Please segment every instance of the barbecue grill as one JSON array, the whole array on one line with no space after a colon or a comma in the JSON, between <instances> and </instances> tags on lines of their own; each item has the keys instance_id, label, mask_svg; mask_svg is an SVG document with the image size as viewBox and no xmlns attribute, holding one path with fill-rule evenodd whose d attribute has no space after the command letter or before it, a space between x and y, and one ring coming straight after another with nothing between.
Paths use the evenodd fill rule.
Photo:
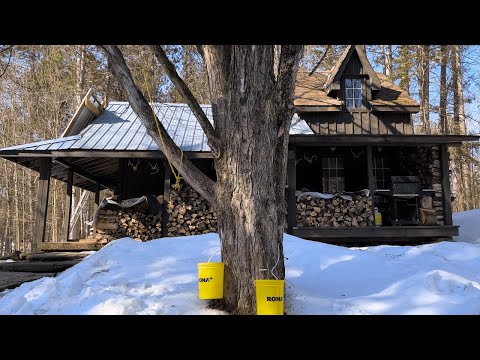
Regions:
<instances>
[{"instance_id":1,"label":"barbecue grill","mask_svg":"<svg viewBox=\"0 0 480 360\"><path fill-rule=\"evenodd\" d=\"M392 225L416 225L419 223L418 216L418 197L422 195L422 186L417 176L391 176L391 182L390 195L392 198Z\"/></svg>"}]
</instances>

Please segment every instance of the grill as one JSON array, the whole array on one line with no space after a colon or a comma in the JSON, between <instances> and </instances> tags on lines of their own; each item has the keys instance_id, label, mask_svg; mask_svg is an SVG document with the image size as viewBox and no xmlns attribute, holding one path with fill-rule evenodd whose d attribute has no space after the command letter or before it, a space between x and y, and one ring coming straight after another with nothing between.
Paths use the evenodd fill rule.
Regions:
<instances>
[{"instance_id":1,"label":"grill","mask_svg":"<svg viewBox=\"0 0 480 360\"><path fill-rule=\"evenodd\" d=\"M422 193L422 188L418 177L414 176L391 176L391 195L399 197L402 196L407 197L420 196Z\"/></svg>"},{"instance_id":2,"label":"grill","mask_svg":"<svg viewBox=\"0 0 480 360\"><path fill-rule=\"evenodd\" d=\"M390 196L393 198L392 203L392 213L393 217L392 221L393 225L416 225L419 223L418 216L418 197L422 195L422 186L417 176L391 176L391 183Z\"/></svg>"}]
</instances>

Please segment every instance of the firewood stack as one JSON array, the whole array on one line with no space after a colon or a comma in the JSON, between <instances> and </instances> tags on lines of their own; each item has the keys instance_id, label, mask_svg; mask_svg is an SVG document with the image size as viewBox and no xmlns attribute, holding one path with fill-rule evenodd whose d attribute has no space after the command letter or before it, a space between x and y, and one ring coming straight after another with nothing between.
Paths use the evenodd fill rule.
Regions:
<instances>
[{"instance_id":1,"label":"firewood stack","mask_svg":"<svg viewBox=\"0 0 480 360\"><path fill-rule=\"evenodd\" d=\"M154 215L143 209L135 208L127 208L129 209L112 210L100 209L99 212L97 226L97 234L95 238L99 239L103 242L124 237L130 237L137 240L145 241L161 237L162 235L162 229L161 214Z\"/></svg>"},{"instance_id":2,"label":"firewood stack","mask_svg":"<svg viewBox=\"0 0 480 360\"><path fill-rule=\"evenodd\" d=\"M171 190L170 195L170 200L167 205L167 211L169 215L168 228L168 237L204 234L217 231L217 218L215 213L208 202L199 194L188 185L183 185L180 191L175 190ZM158 201L163 202L163 197Z\"/></svg>"},{"instance_id":3,"label":"firewood stack","mask_svg":"<svg viewBox=\"0 0 480 360\"><path fill-rule=\"evenodd\" d=\"M302 227L362 227L373 226L372 199L364 195L354 195L352 200L345 200L340 197L336 197L332 199L323 199L301 195L297 197L297 226Z\"/></svg>"}]
</instances>

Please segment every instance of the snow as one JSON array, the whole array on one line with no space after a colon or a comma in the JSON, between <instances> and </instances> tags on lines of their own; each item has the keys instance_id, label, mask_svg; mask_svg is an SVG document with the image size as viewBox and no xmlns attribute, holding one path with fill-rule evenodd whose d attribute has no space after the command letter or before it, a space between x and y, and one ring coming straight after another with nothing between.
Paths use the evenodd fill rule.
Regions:
<instances>
[{"instance_id":1,"label":"snow","mask_svg":"<svg viewBox=\"0 0 480 360\"><path fill-rule=\"evenodd\" d=\"M480 314L480 233L479 210L472 210L454 215L454 222L462 226L459 237L462 241L446 242L417 246L380 246L360 248L347 248L309 241L288 235L284 236L286 275L285 311L289 314ZM217 233L196 236L161 239L143 243L126 238L112 242L99 251L85 258L82 262L53 278L44 278L24 284L16 289L0 293L0 314L225 314L207 307L208 302L198 300L197 263L207 261L219 249L219 239Z\"/></svg>"},{"instance_id":2,"label":"snow","mask_svg":"<svg viewBox=\"0 0 480 360\"><path fill-rule=\"evenodd\" d=\"M480 224L478 223L480 220L480 209L474 209L470 210L461 212L453 213L453 221L454 225L460 225L459 233L458 237L454 238L455 241L459 241L473 243L480 242Z\"/></svg>"}]
</instances>

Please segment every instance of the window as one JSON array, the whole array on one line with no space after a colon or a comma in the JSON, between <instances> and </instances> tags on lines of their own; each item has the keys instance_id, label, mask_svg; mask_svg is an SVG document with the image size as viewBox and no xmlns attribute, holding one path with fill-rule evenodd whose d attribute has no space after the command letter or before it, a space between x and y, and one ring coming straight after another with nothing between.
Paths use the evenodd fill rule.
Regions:
<instances>
[{"instance_id":1,"label":"window","mask_svg":"<svg viewBox=\"0 0 480 360\"><path fill-rule=\"evenodd\" d=\"M376 181L376 185L377 189L386 189L388 185L388 178L390 170L390 169L386 160L385 161L383 157L374 157L374 159L373 170Z\"/></svg>"},{"instance_id":2,"label":"window","mask_svg":"<svg viewBox=\"0 0 480 360\"><path fill-rule=\"evenodd\" d=\"M362 108L362 79L345 79L345 89L346 93L345 102L347 108Z\"/></svg>"},{"instance_id":3,"label":"window","mask_svg":"<svg viewBox=\"0 0 480 360\"><path fill-rule=\"evenodd\" d=\"M323 176L322 174L323 192L326 193L332 193L332 194L345 191L344 159L340 157L323 157L322 160Z\"/></svg>"}]
</instances>

